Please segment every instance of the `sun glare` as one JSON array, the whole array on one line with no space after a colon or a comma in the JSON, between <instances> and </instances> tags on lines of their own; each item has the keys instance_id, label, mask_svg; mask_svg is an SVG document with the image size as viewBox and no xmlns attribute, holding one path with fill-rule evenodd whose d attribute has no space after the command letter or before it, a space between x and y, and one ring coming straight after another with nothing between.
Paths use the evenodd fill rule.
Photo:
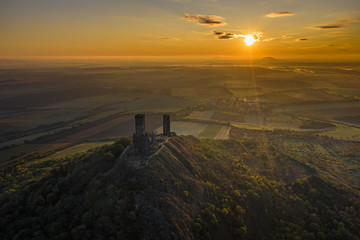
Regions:
<instances>
[{"instance_id":1,"label":"sun glare","mask_svg":"<svg viewBox=\"0 0 360 240\"><path fill-rule=\"evenodd\" d=\"M256 41L253 35L247 35L244 40L246 45L250 46L251 45Z\"/></svg>"}]
</instances>

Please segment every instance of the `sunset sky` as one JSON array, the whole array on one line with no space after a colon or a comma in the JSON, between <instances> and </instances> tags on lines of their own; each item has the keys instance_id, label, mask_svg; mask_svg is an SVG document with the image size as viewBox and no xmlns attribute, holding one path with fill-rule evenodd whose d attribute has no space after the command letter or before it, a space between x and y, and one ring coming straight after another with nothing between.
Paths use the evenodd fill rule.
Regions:
<instances>
[{"instance_id":1,"label":"sunset sky","mask_svg":"<svg viewBox=\"0 0 360 240\"><path fill-rule=\"evenodd\" d=\"M228 56L237 58L256 57L272 56L277 58L344 59L360 59L360 0L254 0L250 1L234 0L0 0L0 58L10 57L53 56L217 56ZM257 41L251 47L244 44L244 36L249 34L254 35Z\"/></svg>"}]
</instances>

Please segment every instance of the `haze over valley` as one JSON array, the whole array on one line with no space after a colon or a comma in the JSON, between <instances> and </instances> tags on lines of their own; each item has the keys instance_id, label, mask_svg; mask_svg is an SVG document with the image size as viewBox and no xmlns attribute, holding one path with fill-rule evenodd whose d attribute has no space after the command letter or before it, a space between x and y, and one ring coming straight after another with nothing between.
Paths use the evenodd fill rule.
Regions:
<instances>
[{"instance_id":1,"label":"haze over valley","mask_svg":"<svg viewBox=\"0 0 360 240\"><path fill-rule=\"evenodd\" d=\"M0 3L0 239L9 240L75 239L98 240L360 240L360 1L356 0L270 0L253 1L233 0L79 0L75 1L13 0Z\"/></svg>"}]
</instances>

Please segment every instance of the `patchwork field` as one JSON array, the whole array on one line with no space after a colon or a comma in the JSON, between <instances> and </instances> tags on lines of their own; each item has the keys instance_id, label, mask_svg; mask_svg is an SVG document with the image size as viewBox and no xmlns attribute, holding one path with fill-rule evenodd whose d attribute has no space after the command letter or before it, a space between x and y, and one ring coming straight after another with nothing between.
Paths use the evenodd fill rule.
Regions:
<instances>
[{"instance_id":1,"label":"patchwork field","mask_svg":"<svg viewBox=\"0 0 360 240\"><path fill-rule=\"evenodd\" d=\"M176 111L182 108L194 105L195 103L191 101L177 97L166 96L158 95L152 95L133 101L124 103L120 103L112 105L111 106L112 109L116 109L126 111L158 111L162 112L165 109Z\"/></svg>"},{"instance_id":2,"label":"patchwork field","mask_svg":"<svg viewBox=\"0 0 360 240\"><path fill-rule=\"evenodd\" d=\"M212 119L225 122L245 122L245 119L244 115L239 115L228 113L221 112L215 111L211 118Z\"/></svg>"},{"instance_id":3,"label":"patchwork field","mask_svg":"<svg viewBox=\"0 0 360 240\"><path fill-rule=\"evenodd\" d=\"M359 68L355 63L330 64L326 63L260 62L251 65L247 62L238 61L234 62L213 60L209 62L199 62L162 65L154 62L112 63L77 63L65 64L59 67L58 63L42 62L46 67L31 63L20 68L12 67L0 69L0 141L0 148L12 145L36 142L56 144L75 144L88 139L104 139L131 135L134 131L133 116L138 113L146 113L146 130L162 132L162 116L150 114L171 113L173 122L171 128L180 135L184 134L219 139L227 139L230 126L251 129L286 129L308 131L299 127L305 119L327 121L338 125L336 129L323 129L321 134L347 139L357 139L360 107L360 85L358 80ZM25 149L31 151L30 145L26 144ZM6 159L13 154L5 153ZM19 148L11 151L25 151Z\"/></svg>"},{"instance_id":4,"label":"patchwork field","mask_svg":"<svg viewBox=\"0 0 360 240\"><path fill-rule=\"evenodd\" d=\"M58 122L71 120L78 117L83 116L88 112L85 110L63 109L52 109L42 110L33 109L29 110L14 111L10 113L0 114L0 126L3 125L10 126L10 129L17 130L22 130L34 128L40 125L47 125Z\"/></svg>"},{"instance_id":5,"label":"patchwork field","mask_svg":"<svg viewBox=\"0 0 360 240\"><path fill-rule=\"evenodd\" d=\"M55 140L55 143L66 143L77 142L82 141L86 139L99 139L112 137L131 136L135 131L134 115L128 114L130 115L121 115L115 116L110 119L97 124L96 123L96 127L91 126L91 125L82 130L73 133L59 139ZM147 114L146 116L145 125L146 131L152 131L162 126L162 115L154 114Z\"/></svg>"},{"instance_id":6,"label":"patchwork field","mask_svg":"<svg viewBox=\"0 0 360 240\"><path fill-rule=\"evenodd\" d=\"M128 92L124 93L114 94L101 95L93 97L89 97L76 99L69 101L67 101L56 104L43 107L43 109L82 109L82 108L86 109L90 109L101 106L106 105L112 104L120 102L126 102L137 99L145 96L145 94L140 92Z\"/></svg>"}]
</instances>

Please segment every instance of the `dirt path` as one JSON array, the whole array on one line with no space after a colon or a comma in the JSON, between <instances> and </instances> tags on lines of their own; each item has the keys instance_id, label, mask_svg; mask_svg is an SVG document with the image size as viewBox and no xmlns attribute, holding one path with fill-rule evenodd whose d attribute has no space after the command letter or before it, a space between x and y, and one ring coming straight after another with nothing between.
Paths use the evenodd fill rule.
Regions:
<instances>
[{"instance_id":1,"label":"dirt path","mask_svg":"<svg viewBox=\"0 0 360 240\"><path fill-rule=\"evenodd\" d=\"M223 126L216 136L215 137L214 139L229 139L229 137L230 127L226 126Z\"/></svg>"}]
</instances>

